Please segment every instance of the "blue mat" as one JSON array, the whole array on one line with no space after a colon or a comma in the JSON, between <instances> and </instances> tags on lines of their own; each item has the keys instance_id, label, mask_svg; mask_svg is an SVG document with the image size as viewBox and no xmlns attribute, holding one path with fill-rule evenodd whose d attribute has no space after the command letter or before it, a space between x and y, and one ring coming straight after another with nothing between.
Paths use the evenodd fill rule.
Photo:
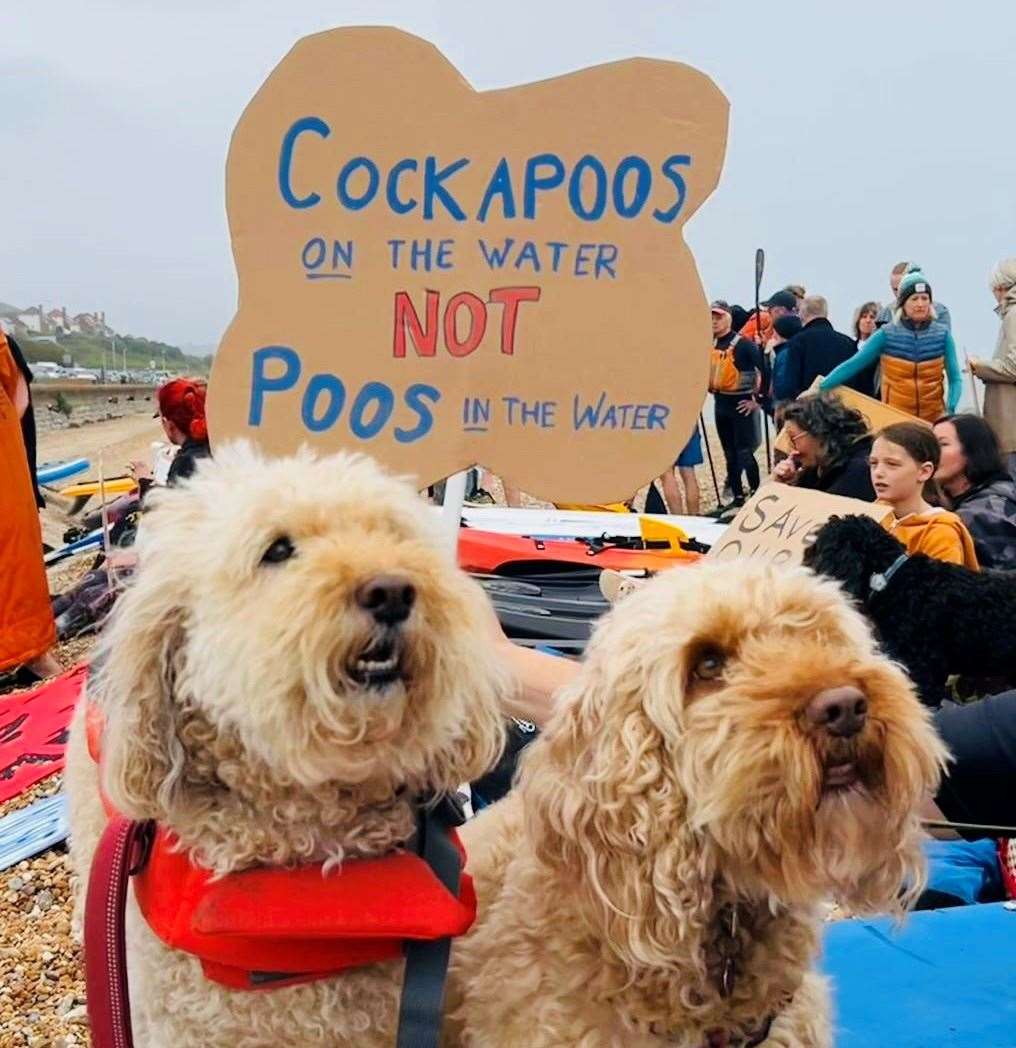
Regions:
<instances>
[{"instance_id":1,"label":"blue mat","mask_svg":"<svg viewBox=\"0 0 1016 1048\"><path fill-rule=\"evenodd\" d=\"M0 820L0 870L6 869L25 859L44 851L65 840L68 834L67 802L63 792L42 799L25 808L7 815Z\"/></svg>"},{"instance_id":2,"label":"blue mat","mask_svg":"<svg viewBox=\"0 0 1016 1048\"><path fill-rule=\"evenodd\" d=\"M913 913L899 932L889 920L847 921L828 927L823 968L833 978L837 1026L836 1047L845 1048L1016 1048L1016 911L1007 911L1001 903Z\"/></svg>"}]
</instances>

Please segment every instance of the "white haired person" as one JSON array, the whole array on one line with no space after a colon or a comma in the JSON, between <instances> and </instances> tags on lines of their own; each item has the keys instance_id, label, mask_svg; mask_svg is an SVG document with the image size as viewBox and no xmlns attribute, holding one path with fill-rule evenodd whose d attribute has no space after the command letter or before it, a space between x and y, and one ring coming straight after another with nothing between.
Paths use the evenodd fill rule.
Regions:
<instances>
[{"instance_id":1,"label":"white haired person","mask_svg":"<svg viewBox=\"0 0 1016 1048\"><path fill-rule=\"evenodd\" d=\"M1016 477L1016 257L1003 260L992 273L990 285L997 303L995 310L1001 321L995 353L989 362L973 360L970 365L972 373L985 384L984 405L984 417L998 437L1002 453L1008 460L1008 471Z\"/></svg>"},{"instance_id":2,"label":"white haired person","mask_svg":"<svg viewBox=\"0 0 1016 1048\"><path fill-rule=\"evenodd\" d=\"M932 424L944 414L954 414L962 393L963 380L954 339L948 327L938 321L930 284L921 272L906 273L901 281L893 321L881 328L850 358L834 369L821 383L820 390L827 391L844 384L875 363L881 366L881 398L883 402Z\"/></svg>"}]
</instances>

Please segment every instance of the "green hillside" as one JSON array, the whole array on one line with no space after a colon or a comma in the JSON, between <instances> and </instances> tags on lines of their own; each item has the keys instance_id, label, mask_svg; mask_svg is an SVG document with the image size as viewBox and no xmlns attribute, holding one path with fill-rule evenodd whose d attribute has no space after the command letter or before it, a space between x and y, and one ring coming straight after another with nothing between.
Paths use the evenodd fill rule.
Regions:
<instances>
[{"instance_id":1,"label":"green hillside","mask_svg":"<svg viewBox=\"0 0 1016 1048\"><path fill-rule=\"evenodd\" d=\"M207 375L210 369L212 356L197 357L184 354L178 347L140 337L116 335L114 362L110 339L84 334L69 334L58 338L56 342L36 340L22 335L17 340L28 362L50 361L63 365L65 353L70 355L74 367L97 368L104 366L110 370L122 370L124 366L124 350L128 370L144 370L152 367L176 374Z\"/></svg>"}]
</instances>

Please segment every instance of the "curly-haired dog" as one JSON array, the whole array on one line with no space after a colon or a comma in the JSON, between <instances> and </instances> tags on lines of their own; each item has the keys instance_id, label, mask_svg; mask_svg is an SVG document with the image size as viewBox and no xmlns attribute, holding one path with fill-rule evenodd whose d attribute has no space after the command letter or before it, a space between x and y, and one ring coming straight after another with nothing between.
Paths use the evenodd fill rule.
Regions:
<instances>
[{"instance_id":1,"label":"curly-haired dog","mask_svg":"<svg viewBox=\"0 0 1016 1048\"><path fill-rule=\"evenodd\" d=\"M945 696L946 680L951 674L1016 679L1016 573L977 572L918 554L907 556L905 547L876 522L863 516L834 517L820 529L803 562L815 571L840 582L873 623L888 655L905 665L923 701L936 707Z\"/></svg>"},{"instance_id":2,"label":"curly-haired dog","mask_svg":"<svg viewBox=\"0 0 1016 1048\"><path fill-rule=\"evenodd\" d=\"M97 678L87 697L105 713L101 785L116 809L135 819L153 819L172 830L194 861L222 875L257 866L324 862L325 871L351 858L381 856L402 846L414 830L411 796L449 790L489 769L501 752L503 671L488 652L485 598L442 549L430 515L410 487L383 474L368 458L350 455L263 460L241 444L220 450L190 481L157 497L140 530L138 572L104 634ZM253 992L227 990L204 977L199 961L158 941L131 898L128 910L128 953L137 1044L153 1048L209 1048L390 1046L394 1041L403 963L386 962L303 985ZM68 755L73 864L83 881L104 822L95 767L87 752L84 705L75 715Z\"/></svg>"},{"instance_id":3,"label":"curly-haired dog","mask_svg":"<svg viewBox=\"0 0 1016 1048\"><path fill-rule=\"evenodd\" d=\"M858 913L900 909L923 881L918 804L937 784L945 752L903 672L878 654L867 626L834 585L800 569L784 572L742 561L669 570L629 595L598 625L578 678L563 693L545 733L523 758L516 790L467 825L469 862L480 896L480 921L453 949L457 1001L450 1034L471 1048L700 1048L704 1045L824 1046L831 1042L824 983L811 969L820 943L815 911L819 901L838 896Z\"/></svg>"}]
</instances>

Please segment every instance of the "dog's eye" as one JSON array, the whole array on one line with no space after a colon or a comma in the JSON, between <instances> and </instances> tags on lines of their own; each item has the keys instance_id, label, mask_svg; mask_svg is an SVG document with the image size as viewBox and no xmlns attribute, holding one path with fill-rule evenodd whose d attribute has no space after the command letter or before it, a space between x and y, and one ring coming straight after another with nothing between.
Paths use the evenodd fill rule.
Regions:
<instances>
[{"instance_id":1,"label":"dog's eye","mask_svg":"<svg viewBox=\"0 0 1016 1048\"><path fill-rule=\"evenodd\" d=\"M710 681L718 679L722 675L726 662L726 658L722 652L711 650L707 650L699 655L693 667L693 676L699 680Z\"/></svg>"},{"instance_id":2,"label":"dog's eye","mask_svg":"<svg viewBox=\"0 0 1016 1048\"><path fill-rule=\"evenodd\" d=\"M261 564L275 564L283 562L287 560L295 554L295 548L288 536L281 536L274 541L265 551L261 560Z\"/></svg>"}]
</instances>

